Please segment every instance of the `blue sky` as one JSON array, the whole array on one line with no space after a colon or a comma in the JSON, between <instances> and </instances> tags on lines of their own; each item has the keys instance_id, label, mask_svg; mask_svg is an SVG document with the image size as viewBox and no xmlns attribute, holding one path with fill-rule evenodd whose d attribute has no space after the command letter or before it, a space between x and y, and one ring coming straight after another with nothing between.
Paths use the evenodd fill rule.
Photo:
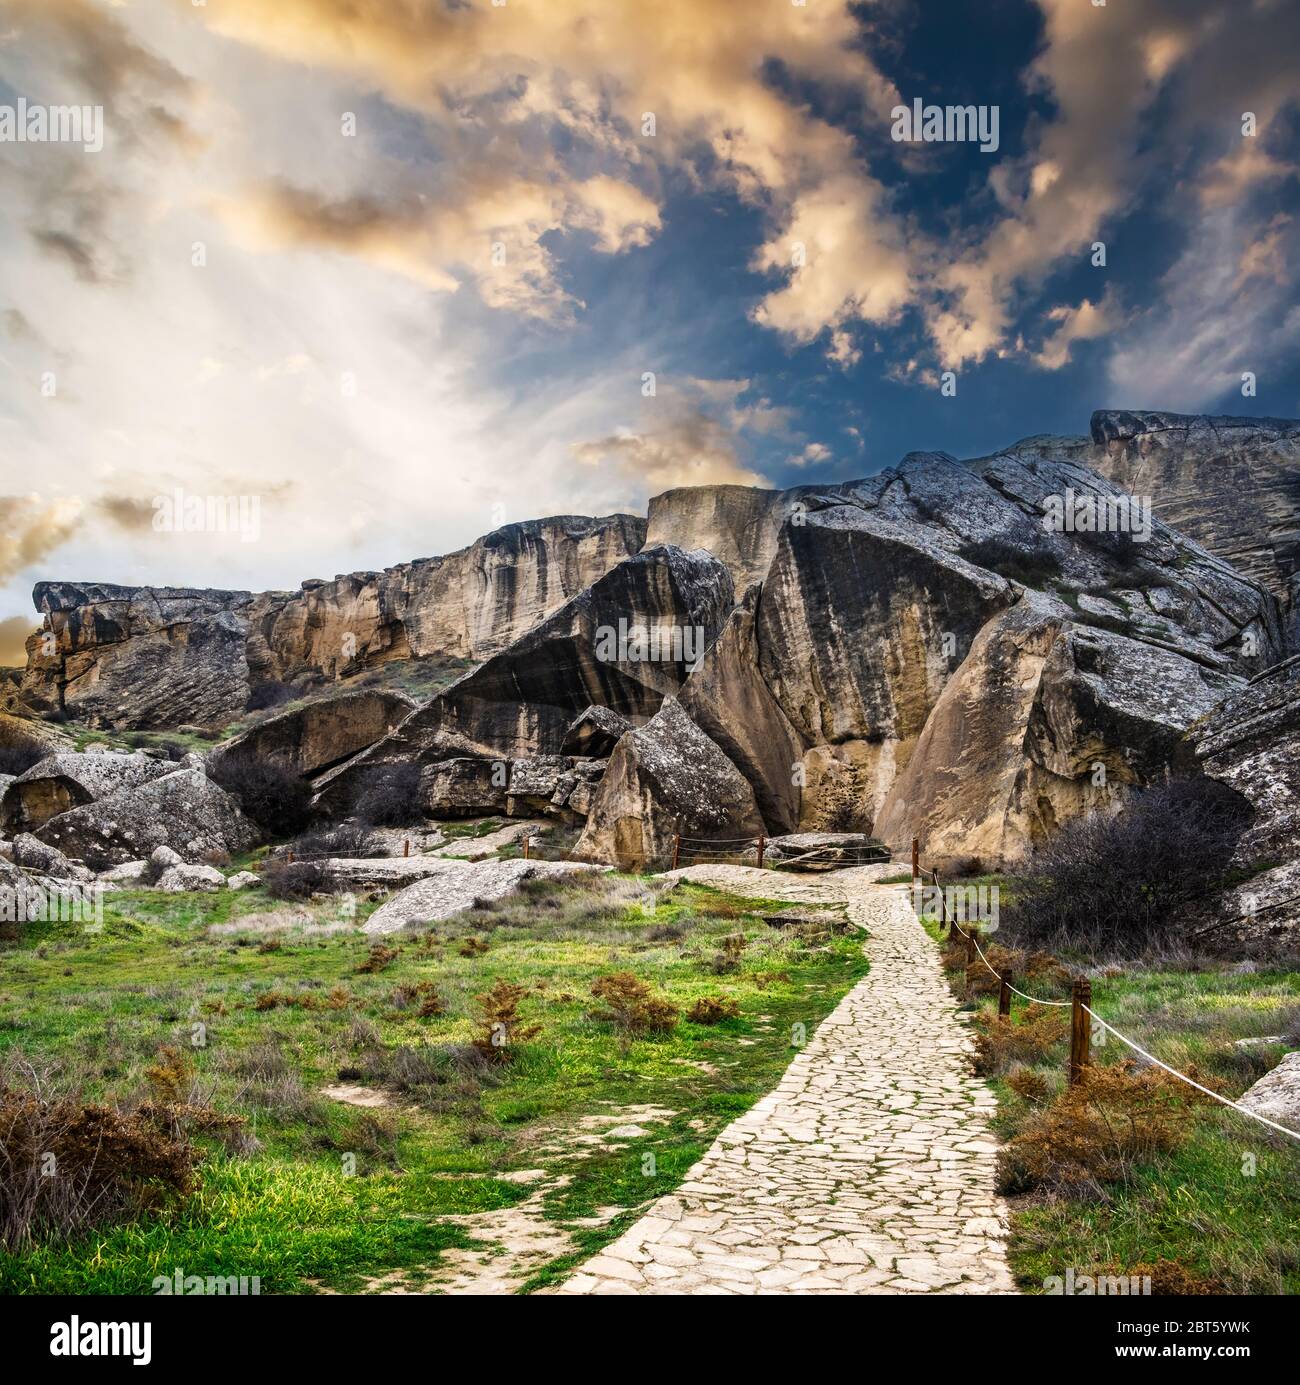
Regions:
<instances>
[{"instance_id":1,"label":"blue sky","mask_svg":"<svg viewBox=\"0 0 1300 1385\"><path fill-rule=\"evenodd\" d=\"M530 0L417 7L389 0L230 0L202 7L165 0L6 0L0 10L0 103L95 103L105 108L105 150L0 143L0 623L9 647L29 622L31 582L46 577L267 588L453 549L504 520L633 507L670 485L727 481L779 485L866 475L918 448L975 456L1035 432L1085 433L1091 409L1115 407L1300 415L1297 84L1300 6L1276 0L1229 6L1204 0L994 0L988 4L758 0ZM156 533L152 500L179 487L189 494L258 494L264 519L258 536ZM997 108L999 148L891 140L891 109L912 102ZM1241 372L1256 374L1256 395L1241 396Z\"/></svg>"}]
</instances>

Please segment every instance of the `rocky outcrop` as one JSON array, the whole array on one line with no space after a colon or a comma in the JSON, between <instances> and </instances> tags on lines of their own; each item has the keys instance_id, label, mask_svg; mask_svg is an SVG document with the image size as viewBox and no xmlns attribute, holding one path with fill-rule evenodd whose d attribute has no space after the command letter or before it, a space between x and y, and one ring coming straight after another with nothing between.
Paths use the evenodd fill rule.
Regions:
<instances>
[{"instance_id":1,"label":"rocky outcrop","mask_svg":"<svg viewBox=\"0 0 1300 1385\"><path fill-rule=\"evenodd\" d=\"M1284 1126L1300 1135L1300 1052L1291 1052L1285 1055L1277 1067L1253 1084L1239 1100L1239 1104L1258 1115Z\"/></svg>"},{"instance_id":2,"label":"rocky outcrop","mask_svg":"<svg viewBox=\"0 0 1300 1385\"><path fill-rule=\"evenodd\" d=\"M1191 416L1161 412L1104 410L1092 414L1090 465L1126 490L1151 496L1157 513L1174 528L1190 536L1277 595L1284 608L1292 647L1300 647L1300 421L1249 417Z\"/></svg>"},{"instance_id":3,"label":"rocky outcrop","mask_svg":"<svg viewBox=\"0 0 1300 1385\"><path fill-rule=\"evenodd\" d=\"M734 600L727 570L708 555L663 547L650 549L624 561L498 655L432 699L371 750L360 755L322 783L318 801L325 812L347 811L368 771L384 763L415 762L424 765L466 756L487 761L518 761L541 755L558 755L573 720L591 704L612 708L635 724L649 720L667 695L675 693L721 629Z\"/></svg>"},{"instance_id":4,"label":"rocky outcrop","mask_svg":"<svg viewBox=\"0 0 1300 1385\"><path fill-rule=\"evenodd\" d=\"M253 688L271 681L310 683L349 676L393 659L444 658L479 660L490 657L643 545L646 521L626 514L599 518L562 516L505 526L455 553L386 569L304 582L297 593L137 587L97 583L41 582L33 598L46 623L30 640L20 696L37 711L57 710L89 725L119 729L227 724L243 712Z\"/></svg>"},{"instance_id":5,"label":"rocky outcrop","mask_svg":"<svg viewBox=\"0 0 1300 1385\"><path fill-rule=\"evenodd\" d=\"M437 921L473 907L480 901L489 901L513 893L526 880L556 878L583 874L599 867L574 862L509 860L472 863L453 859L437 860L437 870L407 887L380 906L365 922L362 931L372 935L384 935L408 926Z\"/></svg>"},{"instance_id":6,"label":"rocky outcrop","mask_svg":"<svg viewBox=\"0 0 1300 1385\"><path fill-rule=\"evenodd\" d=\"M35 831L56 815L105 797L114 792L156 779L175 770L175 765L142 754L78 753L68 751L45 757L11 782L0 800L0 823L6 831Z\"/></svg>"},{"instance_id":7,"label":"rocky outcrop","mask_svg":"<svg viewBox=\"0 0 1300 1385\"><path fill-rule=\"evenodd\" d=\"M615 863L624 869L640 869L649 864L663 864L671 857L674 834L708 840L757 836L764 828L751 785L718 746L687 716L675 698L668 698L652 720L621 738L592 802L586 827L574 851L575 859Z\"/></svg>"},{"instance_id":8,"label":"rocky outcrop","mask_svg":"<svg viewBox=\"0 0 1300 1385\"><path fill-rule=\"evenodd\" d=\"M1254 817L1236 843L1231 865L1241 880L1212 903L1203 935L1207 941L1289 952L1300 946L1300 656L1293 656L1257 678L1215 709L1195 730L1195 747L1203 772L1238 792L1250 804Z\"/></svg>"},{"instance_id":9,"label":"rocky outcrop","mask_svg":"<svg viewBox=\"0 0 1300 1385\"><path fill-rule=\"evenodd\" d=\"M258 759L276 759L305 777L315 777L373 744L402 722L417 707L414 700L400 693L375 689L360 689L352 692L320 698L267 718L213 750L209 758L215 764L224 759L246 756Z\"/></svg>"},{"instance_id":10,"label":"rocky outcrop","mask_svg":"<svg viewBox=\"0 0 1300 1385\"><path fill-rule=\"evenodd\" d=\"M48 821L37 834L40 840L98 870L142 858L160 846L170 846L188 863L201 863L210 854L233 854L247 849L258 841L258 832L241 812L235 800L197 768L183 768L150 782L119 790L99 800L64 812Z\"/></svg>"}]
</instances>

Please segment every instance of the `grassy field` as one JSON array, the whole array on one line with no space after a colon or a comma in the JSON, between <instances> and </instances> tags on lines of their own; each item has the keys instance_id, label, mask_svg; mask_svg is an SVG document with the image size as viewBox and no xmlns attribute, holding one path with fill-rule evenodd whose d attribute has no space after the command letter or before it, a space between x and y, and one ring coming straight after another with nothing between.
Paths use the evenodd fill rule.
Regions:
<instances>
[{"instance_id":1,"label":"grassy field","mask_svg":"<svg viewBox=\"0 0 1300 1385\"><path fill-rule=\"evenodd\" d=\"M143 890L113 894L98 934L71 924L35 924L0 953L0 1060L55 1068L60 1082L86 1100L131 1104L147 1096L160 1049L178 1049L191 1099L246 1118L246 1127L226 1143L205 1136L200 1188L189 1198L76 1238L0 1254L0 1291L147 1293L159 1274L259 1276L263 1293L364 1290L384 1281L437 1287L449 1251L486 1244L473 1214L526 1212L558 1236L551 1260L527 1264L527 1288L543 1285L618 1231L630 1215L675 1185L720 1129L773 1087L790 1060L796 1023L811 1031L866 970L860 933L791 936L762 921L773 906L687 885L658 895L646 879L610 876L527 886L522 894L430 927L387 937L379 954L356 926L377 901L359 900L355 919L341 916L337 902L278 905L259 891L171 896ZM601 1017L592 982L629 970L682 1012L668 1034L636 1035ZM523 988L518 1021L540 1031L498 1055L473 1047L484 1022L475 998L500 980ZM702 995L730 998L739 1013L712 1025L685 1016ZM366 1108L323 1094L332 1085L380 1092L388 1104Z\"/></svg>"},{"instance_id":2,"label":"grassy field","mask_svg":"<svg viewBox=\"0 0 1300 1385\"><path fill-rule=\"evenodd\" d=\"M1155 1292L1300 1294L1300 1146L1207 1098L1176 1110L1172 1147L1122 1161L1120 1176L1013 1192L1012 1268L1025 1292L1042 1292L1044 1278L1065 1273L1130 1273L1152 1265ZM1093 1009L1164 1062L1233 1099L1276 1064L1288 1047L1300 1047L1300 975L1295 972L1184 960L1092 968ZM1064 1088L1068 1038L1061 1038L1028 1057L994 1065L991 1081L999 1097L998 1135L1009 1141L1050 1108ZM1042 963L1037 982L1017 981L1023 990L1050 998L1066 995L1062 977ZM1108 1035L1092 1049L1094 1063L1113 1066L1132 1056L1122 1043ZM969 1006L983 1017L996 1014L996 998L987 994L970 997ZM1238 1045L1237 1040L1286 1034L1284 1044ZM959 995L965 986L960 966L948 968ZM1023 1025L1027 1003L1015 999L1012 1018ZM1062 958L1067 967L1079 966L1079 959Z\"/></svg>"}]
</instances>

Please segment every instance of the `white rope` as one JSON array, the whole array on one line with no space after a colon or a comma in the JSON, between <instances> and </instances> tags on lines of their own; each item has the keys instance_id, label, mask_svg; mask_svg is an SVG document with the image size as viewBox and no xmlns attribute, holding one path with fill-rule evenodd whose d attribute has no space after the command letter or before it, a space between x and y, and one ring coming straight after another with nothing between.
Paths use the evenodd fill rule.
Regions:
<instances>
[{"instance_id":1,"label":"white rope","mask_svg":"<svg viewBox=\"0 0 1300 1385\"><path fill-rule=\"evenodd\" d=\"M1086 1004L1082 1008L1094 1019L1117 1038L1149 1061L1197 1090L1227 1106L1300 1142L1300 1133L1277 1123L1209 1089L1155 1057L1103 1019Z\"/></svg>"},{"instance_id":2,"label":"white rope","mask_svg":"<svg viewBox=\"0 0 1300 1385\"><path fill-rule=\"evenodd\" d=\"M1118 1039L1153 1064L1197 1090L1226 1106L1300 1142L1300 1133L1277 1123L1204 1086L1160 1060L1122 1033L1085 1004L1080 1007ZM972 943L989 972L1001 982L1003 977L992 967L980 946L978 939L961 928L955 918L950 921L953 928ZM1063 1001L1045 1000L1030 996L1006 982L1012 992L1039 1005L1072 1006L1073 1000Z\"/></svg>"}]
</instances>

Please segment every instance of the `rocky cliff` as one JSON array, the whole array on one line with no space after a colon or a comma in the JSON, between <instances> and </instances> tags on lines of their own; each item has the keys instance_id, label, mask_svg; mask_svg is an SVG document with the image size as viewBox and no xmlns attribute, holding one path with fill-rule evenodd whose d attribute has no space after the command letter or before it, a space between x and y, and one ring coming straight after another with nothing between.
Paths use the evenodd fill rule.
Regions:
<instances>
[{"instance_id":1,"label":"rocky cliff","mask_svg":"<svg viewBox=\"0 0 1300 1385\"><path fill-rule=\"evenodd\" d=\"M644 545L646 521L628 514L603 517L561 516L504 526L454 554L406 563L390 569L304 582L298 593L133 587L96 583L41 582L33 595L46 624L30 639L21 697L36 710L59 710L92 726L127 729L228 723L243 711L253 688L270 681L309 682L342 678L391 659L438 657L486 660Z\"/></svg>"},{"instance_id":2,"label":"rocky cliff","mask_svg":"<svg viewBox=\"0 0 1300 1385\"><path fill-rule=\"evenodd\" d=\"M1130 492L1151 495L1157 513L1171 525L1268 587L1282 602L1292 645L1300 648L1300 421L1226 416L1190 416L1159 412L1101 411L1092 414L1089 465Z\"/></svg>"}]
</instances>

